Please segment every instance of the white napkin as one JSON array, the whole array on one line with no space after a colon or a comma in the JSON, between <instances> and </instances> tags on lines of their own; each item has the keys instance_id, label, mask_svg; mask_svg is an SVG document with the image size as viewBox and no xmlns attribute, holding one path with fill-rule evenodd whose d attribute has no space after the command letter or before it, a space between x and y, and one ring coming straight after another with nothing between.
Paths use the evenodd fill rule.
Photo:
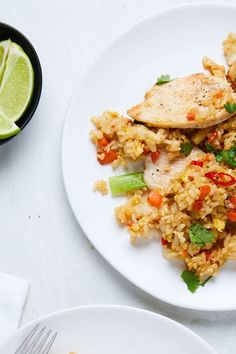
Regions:
<instances>
[{"instance_id":1,"label":"white napkin","mask_svg":"<svg viewBox=\"0 0 236 354\"><path fill-rule=\"evenodd\" d=\"M0 273L0 342L7 338L7 336L13 333L18 327L19 323L28 293L29 287L29 283L21 279L15 277Z\"/></svg>"}]
</instances>

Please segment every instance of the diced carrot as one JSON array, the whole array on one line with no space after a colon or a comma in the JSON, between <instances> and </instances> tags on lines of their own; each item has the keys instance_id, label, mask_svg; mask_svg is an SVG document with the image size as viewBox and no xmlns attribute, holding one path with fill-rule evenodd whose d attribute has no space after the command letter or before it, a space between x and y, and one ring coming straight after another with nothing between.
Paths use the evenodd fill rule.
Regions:
<instances>
[{"instance_id":1,"label":"diced carrot","mask_svg":"<svg viewBox=\"0 0 236 354\"><path fill-rule=\"evenodd\" d=\"M211 133L207 139L209 143L212 143L214 139L215 140L218 136L218 132L216 131L215 131Z\"/></svg>"},{"instance_id":2,"label":"diced carrot","mask_svg":"<svg viewBox=\"0 0 236 354\"><path fill-rule=\"evenodd\" d=\"M108 141L110 140L105 137L102 138L102 139L98 141L98 145L102 147L104 147L108 145L110 141Z\"/></svg>"},{"instance_id":3,"label":"diced carrot","mask_svg":"<svg viewBox=\"0 0 236 354\"><path fill-rule=\"evenodd\" d=\"M190 111L190 112L187 113L187 119L188 121L192 121L195 120L195 113Z\"/></svg>"},{"instance_id":4,"label":"diced carrot","mask_svg":"<svg viewBox=\"0 0 236 354\"><path fill-rule=\"evenodd\" d=\"M216 98L223 98L224 94L223 90L221 90L217 92L214 96Z\"/></svg>"},{"instance_id":5,"label":"diced carrot","mask_svg":"<svg viewBox=\"0 0 236 354\"><path fill-rule=\"evenodd\" d=\"M152 152L151 155L152 162L154 163L159 159L160 155L160 151L155 151L157 152Z\"/></svg>"},{"instance_id":6,"label":"diced carrot","mask_svg":"<svg viewBox=\"0 0 236 354\"><path fill-rule=\"evenodd\" d=\"M194 179L194 177L190 175L188 176L188 180L192 182Z\"/></svg>"},{"instance_id":7,"label":"diced carrot","mask_svg":"<svg viewBox=\"0 0 236 354\"><path fill-rule=\"evenodd\" d=\"M204 200L206 196L210 193L211 189L209 185L204 185L200 187L200 194L199 198L200 200Z\"/></svg>"},{"instance_id":8,"label":"diced carrot","mask_svg":"<svg viewBox=\"0 0 236 354\"><path fill-rule=\"evenodd\" d=\"M213 155L210 153L206 153L205 156L204 162L209 162L213 160Z\"/></svg>"},{"instance_id":9,"label":"diced carrot","mask_svg":"<svg viewBox=\"0 0 236 354\"><path fill-rule=\"evenodd\" d=\"M207 250L203 252L205 252L206 261L210 260L210 259L212 252L213 251Z\"/></svg>"},{"instance_id":10,"label":"diced carrot","mask_svg":"<svg viewBox=\"0 0 236 354\"><path fill-rule=\"evenodd\" d=\"M149 204L156 207L160 207L162 203L163 199L163 196L158 193L158 192L153 190L153 191L150 192L147 201L148 199Z\"/></svg>"},{"instance_id":11,"label":"diced carrot","mask_svg":"<svg viewBox=\"0 0 236 354\"><path fill-rule=\"evenodd\" d=\"M234 222L236 222L236 212L227 212L226 215L229 221Z\"/></svg>"},{"instance_id":12,"label":"diced carrot","mask_svg":"<svg viewBox=\"0 0 236 354\"><path fill-rule=\"evenodd\" d=\"M166 240L162 237L161 240L162 246L164 246L168 244L168 241Z\"/></svg>"},{"instance_id":13,"label":"diced carrot","mask_svg":"<svg viewBox=\"0 0 236 354\"><path fill-rule=\"evenodd\" d=\"M150 152L150 150L146 145L143 150L144 155L148 155Z\"/></svg>"},{"instance_id":14,"label":"diced carrot","mask_svg":"<svg viewBox=\"0 0 236 354\"><path fill-rule=\"evenodd\" d=\"M114 150L110 150L109 152L105 151L101 154L104 154L104 158L103 159L99 157L97 157L98 162L102 165L108 164L113 162L113 161L117 159L117 155L115 151Z\"/></svg>"},{"instance_id":15,"label":"diced carrot","mask_svg":"<svg viewBox=\"0 0 236 354\"><path fill-rule=\"evenodd\" d=\"M188 251L187 250L183 250L182 255L182 257L186 257L188 255Z\"/></svg>"},{"instance_id":16,"label":"diced carrot","mask_svg":"<svg viewBox=\"0 0 236 354\"><path fill-rule=\"evenodd\" d=\"M203 205L203 201L199 199L198 199L194 201L192 206L192 210L196 212L199 212Z\"/></svg>"}]
</instances>

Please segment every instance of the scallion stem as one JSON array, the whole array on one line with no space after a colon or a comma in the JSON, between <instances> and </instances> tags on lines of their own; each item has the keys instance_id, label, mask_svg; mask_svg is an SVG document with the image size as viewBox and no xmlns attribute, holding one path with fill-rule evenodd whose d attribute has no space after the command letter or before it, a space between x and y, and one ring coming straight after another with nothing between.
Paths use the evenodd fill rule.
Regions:
<instances>
[{"instance_id":1,"label":"scallion stem","mask_svg":"<svg viewBox=\"0 0 236 354\"><path fill-rule=\"evenodd\" d=\"M146 183L144 181L143 176L143 172L137 172L139 173L134 173L126 174L118 176L114 176L109 178L109 182L112 194L114 196L120 195L133 190L141 189L145 187L146 187Z\"/></svg>"}]
</instances>

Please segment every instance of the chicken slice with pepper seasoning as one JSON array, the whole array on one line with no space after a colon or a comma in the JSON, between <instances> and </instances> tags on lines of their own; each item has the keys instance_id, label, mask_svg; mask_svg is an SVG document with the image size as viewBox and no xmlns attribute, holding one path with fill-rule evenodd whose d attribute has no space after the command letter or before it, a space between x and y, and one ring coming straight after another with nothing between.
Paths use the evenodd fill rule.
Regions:
<instances>
[{"instance_id":1,"label":"chicken slice with pepper seasoning","mask_svg":"<svg viewBox=\"0 0 236 354\"><path fill-rule=\"evenodd\" d=\"M226 78L213 76L202 73L199 73L180 78L167 82L167 80L157 82L145 95L145 100L141 103L128 110L128 115L134 119L142 122L150 126L165 128L202 128L211 126L226 120L233 115L224 107L228 103L232 103L236 102L236 95ZM168 76L162 76L165 78Z\"/></svg>"}]
</instances>

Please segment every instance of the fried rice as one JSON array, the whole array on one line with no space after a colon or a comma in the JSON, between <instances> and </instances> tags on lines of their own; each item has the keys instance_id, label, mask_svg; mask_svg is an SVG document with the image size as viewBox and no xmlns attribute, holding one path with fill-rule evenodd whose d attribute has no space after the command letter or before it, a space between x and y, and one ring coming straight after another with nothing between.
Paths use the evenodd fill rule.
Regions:
<instances>
[{"instance_id":1,"label":"fried rice","mask_svg":"<svg viewBox=\"0 0 236 354\"><path fill-rule=\"evenodd\" d=\"M236 115L224 122L208 128L196 130L154 128L134 121L116 112L107 110L100 116L92 116L92 122L96 128L90 132L90 139L96 147L97 159L101 164L111 163L114 168L128 168L130 164L136 164L143 169L147 156L165 150L170 162L186 155L182 148L184 144L191 145L191 150L195 145L199 150L196 161L189 161L185 168L174 176L166 189L158 189L160 200L160 205L153 205L150 201L150 191L147 187L127 193L127 202L115 209L115 217L120 225L127 228L130 234L131 242L135 243L139 239L149 240L155 238L160 238L164 255L168 260L181 259L185 264L186 270L195 274L202 283L210 277L215 276L227 260L236 258L236 169ZM210 71L220 76L225 74L222 66L218 66L208 58L204 58L204 66ZM200 228L208 237L209 242L200 243L193 240L196 235L191 234L192 230Z\"/></svg>"}]
</instances>

